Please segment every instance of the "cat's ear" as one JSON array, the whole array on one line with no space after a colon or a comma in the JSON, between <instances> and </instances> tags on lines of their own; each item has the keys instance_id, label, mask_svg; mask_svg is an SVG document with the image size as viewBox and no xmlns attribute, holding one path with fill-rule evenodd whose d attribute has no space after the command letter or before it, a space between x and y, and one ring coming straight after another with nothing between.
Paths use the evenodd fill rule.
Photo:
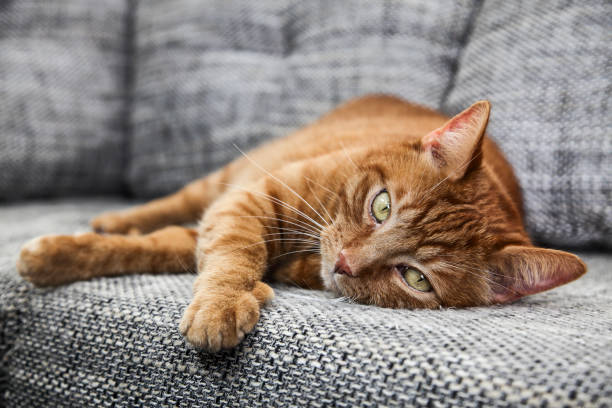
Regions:
<instances>
[{"instance_id":1,"label":"cat's ear","mask_svg":"<svg viewBox=\"0 0 612 408\"><path fill-rule=\"evenodd\" d=\"M491 286L491 298L493 303L503 303L512 301L524 296L537 293L568 283L582 276L586 271L586 266L577 256L563 251L525 246L509 246L494 254L489 262Z\"/></svg>"},{"instance_id":2,"label":"cat's ear","mask_svg":"<svg viewBox=\"0 0 612 408\"><path fill-rule=\"evenodd\" d=\"M450 180L458 180L462 178L468 169L477 167L481 161L481 151L482 141L488 121L490 112L490 103L486 101L479 101L474 104L448 121L445 125L432 131L421 139L421 145L427 160L431 165L445 173Z\"/></svg>"}]
</instances>

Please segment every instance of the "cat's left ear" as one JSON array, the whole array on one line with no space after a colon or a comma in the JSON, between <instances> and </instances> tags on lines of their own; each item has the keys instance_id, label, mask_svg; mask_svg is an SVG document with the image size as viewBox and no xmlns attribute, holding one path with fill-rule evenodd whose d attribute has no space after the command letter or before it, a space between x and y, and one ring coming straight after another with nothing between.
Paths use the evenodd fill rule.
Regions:
<instances>
[{"instance_id":1,"label":"cat's left ear","mask_svg":"<svg viewBox=\"0 0 612 408\"><path fill-rule=\"evenodd\" d=\"M573 281L586 273L586 265L576 256L567 252L556 250L525 246L508 246L494 254L489 261L491 288L491 303L504 303L512 301L524 296L535 294Z\"/></svg>"},{"instance_id":2,"label":"cat's left ear","mask_svg":"<svg viewBox=\"0 0 612 408\"><path fill-rule=\"evenodd\" d=\"M445 173L450 180L459 180L465 175L468 169L477 167L481 161L481 151L482 141L488 121L490 112L490 103L486 101L479 101L474 104L448 121L445 125L432 131L421 139L421 144L427 161L434 167Z\"/></svg>"}]
</instances>

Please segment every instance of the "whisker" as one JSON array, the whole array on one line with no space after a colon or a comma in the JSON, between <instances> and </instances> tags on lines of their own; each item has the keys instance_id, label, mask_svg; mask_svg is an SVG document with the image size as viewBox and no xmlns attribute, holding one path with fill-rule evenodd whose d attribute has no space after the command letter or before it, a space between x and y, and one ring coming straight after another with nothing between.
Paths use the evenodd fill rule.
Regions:
<instances>
[{"instance_id":1,"label":"whisker","mask_svg":"<svg viewBox=\"0 0 612 408\"><path fill-rule=\"evenodd\" d=\"M289 186L281 180L265 169L257 163L252 159L245 153L234 143L234 147L246 158L254 165L266 173L275 180L284 186L307 205L329 226L326 220L322 217L320 213L315 210L304 198ZM323 226L315 221L311 219L312 221L320 227L323 228Z\"/></svg>"},{"instance_id":2,"label":"whisker","mask_svg":"<svg viewBox=\"0 0 612 408\"><path fill-rule=\"evenodd\" d=\"M335 192L326 187L320 183L306 176L304 176L305 179L315 184L316 184L326 191L335 196L338 198L339 198L338 193Z\"/></svg>"},{"instance_id":3,"label":"whisker","mask_svg":"<svg viewBox=\"0 0 612 408\"><path fill-rule=\"evenodd\" d=\"M271 226L266 228L274 229L282 231L286 231L288 234L293 233L307 233L306 231L298 229L287 228L281 227L280 227ZM320 239L320 235L311 234L309 235L317 239Z\"/></svg>"},{"instance_id":4,"label":"whisker","mask_svg":"<svg viewBox=\"0 0 612 408\"><path fill-rule=\"evenodd\" d=\"M308 230L309 229L304 229L297 227L290 228L282 227L270 226L266 226L266 228L271 229L288 232L287 233L287 234L296 233L304 233L309 235L316 239L320 239L320 235L318 231ZM289 224L289 222L286 223Z\"/></svg>"},{"instance_id":5,"label":"whisker","mask_svg":"<svg viewBox=\"0 0 612 408\"><path fill-rule=\"evenodd\" d=\"M350 298L352 297L342 295L336 298L335 301L339 302L343 302L353 304L355 303L353 298Z\"/></svg>"},{"instance_id":6,"label":"whisker","mask_svg":"<svg viewBox=\"0 0 612 408\"><path fill-rule=\"evenodd\" d=\"M331 224L332 225L334 225L334 221L327 209L322 203L315 192L312 189L309 183L307 183L307 185L310 191L313 195L319 204L323 209L328 217L329 217Z\"/></svg>"},{"instance_id":7,"label":"whisker","mask_svg":"<svg viewBox=\"0 0 612 408\"><path fill-rule=\"evenodd\" d=\"M274 220L282 222L296 226L305 228L306 231L311 232L314 234L319 234L320 231L312 229L312 227L308 224L299 224L281 219L274 217L263 216L251 215L245 215L243 216L237 216L240 218L258 218ZM277 228L279 227L274 227L270 226L269 228ZM306 227L306 226L310 227L310 229ZM294 220L299 222L299 220Z\"/></svg>"},{"instance_id":8,"label":"whisker","mask_svg":"<svg viewBox=\"0 0 612 408\"><path fill-rule=\"evenodd\" d=\"M495 285L501 286L503 288L509 291L513 292L517 294L521 294L519 292L512 288L505 286L500 283L493 280L484 275L479 274L470 269L466 269L460 265L456 265L451 263L449 263L442 261L441 263L452 269L457 269L463 272L466 272L471 274L475 276L483 278L486 281Z\"/></svg>"},{"instance_id":9,"label":"whisker","mask_svg":"<svg viewBox=\"0 0 612 408\"><path fill-rule=\"evenodd\" d=\"M305 288L305 286L300 284L296 281L288 276L283 276L283 282L288 283L294 286L298 287Z\"/></svg>"},{"instance_id":10,"label":"whisker","mask_svg":"<svg viewBox=\"0 0 612 408\"><path fill-rule=\"evenodd\" d=\"M287 234L283 232L280 232L276 233L263 234L262 237L269 236L283 236ZM317 243L318 241L318 237L313 235L301 232L293 232L294 234L307 236L310 237L317 239Z\"/></svg>"},{"instance_id":11,"label":"whisker","mask_svg":"<svg viewBox=\"0 0 612 408\"><path fill-rule=\"evenodd\" d=\"M476 267L471 267L467 265L462 265L450 262L451 263L443 261L440 262L448 265L452 265L456 268L454 269L463 268L467 268L472 270L478 273L482 272L482 270ZM502 274L497 273L487 270L487 273L494 276L497 276L510 279L516 279L516 278ZM454 256L452 255L444 254L440 254L435 256L438 256L436 257L454 258Z\"/></svg>"},{"instance_id":12,"label":"whisker","mask_svg":"<svg viewBox=\"0 0 612 408\"><path fill-rule=\"evenodd\" d=\"M342 141L339 141L340 145L343 151L343 152L347 158L353 165L356 169L360 171L362 170L353 160L349 155Z\"/></svg>"},{"instance_id":13,"label":"whisker","mask_svg":"<svg viewBox=\"0 0 612 408\"><path fill-rule=\"evenodd\" d=\"M435 185L430 189L423 194L421 199L419 202L423 200L443 183L448 180L453 173L460 168L465 166L466 167L478 157L481 153L482 152L478 152L475 156L468 161L458 166L452 171L442 180Z\"/></svg>"},{"instance_id":14,"label":"whisker","mask_svg":"<svg viewBox=\"0 0 612 408\"><path fill-rule=\"evenodd\" d=\"M180 265L183 270L184 271L188 273L197 273L197 270L194 268L190 268L186 265L184 263L177 253L174 253L174 255L177 261ZM195 253L194 256L195 258Z\"/></svg>"},{"instance_id":15,"label":"whisker","mask_svg":"<svg viewBox=\"0 0 612 408\"><path fill-rule=\"evenodd\" d=\"M233 253L234 252L243 250L257 245L270 243L271 242L276 242L283 241L281 242L301 243L305 243L313 245L318 245L320 242L307 239L287 239L279 238L277 239L272 239L259 241L239 248L236 248L225 253L224 255Z\"/></svg>"},{"instance_id":16,"label":"whisker","mask_svg":"<svg viewBox=\"0 0 612 408\"><path fill-rule=\"evenodd\" d=\"M310 225L314 228L321 229L325 228L320 224L318 223L306 214L298 209L283 201L277 198L265 193L251 190L241 186L233 184L220 182L217 184L221 184L240 189L246 192L260 196L278 204L296 213L297 214L302 216L308 220L312 221L316 225Z\"/></svg>"},{"instance_id":17,"label":"whisker","mask_svg":"<svg viewBox=\"0 0 612 408\"><path fill-rule=\"evenodd\" d=\"M456 270L460 272L470 273L471 274L475 276L480 277L486 280L488 279L487 277L483 275L481 270L474 268L470 268L464 265L460 265L451 263L450 262L440 261L439 264L447 268Z\"/></svg>"},{"instance_id":18,"label":"whisker","mask_svg":"<svg viewBox=\"0 0 612 408\"><path fill-rule=\"evenodd\" d=\"M272 260L288 255L292 254L301 253L306 253L319 254L319 249L317 248L311 248L313 249L308 249L298 250L287 252L274 257Z\"/></svg>"}]
</instances>

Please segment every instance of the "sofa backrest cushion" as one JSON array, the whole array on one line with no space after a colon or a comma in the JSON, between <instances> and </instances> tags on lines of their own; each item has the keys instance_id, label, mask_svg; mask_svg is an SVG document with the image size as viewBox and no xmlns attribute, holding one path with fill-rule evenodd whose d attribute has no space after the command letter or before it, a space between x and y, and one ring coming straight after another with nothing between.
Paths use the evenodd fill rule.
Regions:
<instances>
[{"instance_id":1,"label":"sofa backrest cushion","mask_svg":"<svg viewBox=\"0 0 612 408\"><path fill-rule=\"evenodd\" d=\"M126 0L89 1L77 0L20 0L0 2L0 200L34 197L92 193L117 193L121 189L126 157L124 146L125 68Z\"/></svg>"},{"instance_id":2,"label":"sofa backrest cushion","mask_svg":"<svg viewBox=\"0 0 612 408\"><path fill-rule=\"evenodd\" d=\"M370 92L384 92L398 94L419 103L438 108L451 81L456 60L473 11L473 1L458 2L450 0L436 2L416 0L400 2L351 0L345 1L250 1L222 0L207 2L205 7L199 0L185 0L178 3L165 0L150 0L140 3L136 19L136 79L133 110L133 136L129 177L129 186L138 196L151 196L168 193L226 163L238 154L233 143L246 150L269 138L281 136L314 120L342 101Z\"/></svg>"},{"instance_id":3,"label":"sofa backrest cushion","mask_svg":"<svg viewBox=\"0 0 612 408\"><path fill-rule=\"evenodd\" d=\"M488 129L490 134L500 145L517 172L524 194L528 229L536 240L556 245L571 246L598 243L612 246L612 73L611 69L612 43L610 34L612 6L608 0L573 2L558 0L543 2L527 0L518 1L486 0L479 11L466 46L462 53L453 88L444 104L444 110L451 114L457 113L476 100L486 98L492 102L492 114Z\"/></svg>"},{"instance_id":4,"label":"sofa backrest cushion","mask_svg":"<svg viewBox=\"0 0 612 408\"><path fill-rule=\"evenodd\" d=\"M516 171L523 188L529 231L538 242L568 246L598 244L612 247L612 129L609 26L611 4L606 0L590 0L577 3L555 0L547 2L490 0L325 1L225 0L172 2L165 0L106 0L101 2L74 0L24 0L0 2L0 199L87 193L130 193L143 198L169 193L238 156L234 143L244 150L307 124L345 100L370 92L388 93L454 114L479 99L487 98L494 104L488 133L501 145Z\"/></svg>"}]
</instances>

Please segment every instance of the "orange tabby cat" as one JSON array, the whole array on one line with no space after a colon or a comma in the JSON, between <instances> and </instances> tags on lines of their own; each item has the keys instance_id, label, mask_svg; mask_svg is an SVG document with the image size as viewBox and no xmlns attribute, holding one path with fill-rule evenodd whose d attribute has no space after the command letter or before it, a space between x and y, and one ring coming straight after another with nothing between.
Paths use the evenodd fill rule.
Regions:
<instances>
[{"instance_id":1,"label":"orange tabby cat","mask_svg":"<svg viewBox=\"0 0 612 408\"><path fill-rule=\"evenodd\" d=\"M572 281L587 270L579 258L566 252L533 247L524 229L519 188L511 169L493 142L484 135L491 107L487 101L478 102L450 120L435 112L388 96L369 96L345 104L312 125L284 139L273 141L172 195L123 212L105 214L92 221L94 229L107 235L93 233L71 236L43 236L24 245L17 267L23 277L38 285L56 285L97 276L142 272L155 273L180 272L197 269L193 299L180 322L180 330L192 344L212 351L235 346L257 323L262 305L274 295L272 289L261 280L268 278L312 288L326 288L358 302L398 308L462 307L506 302ZM203 216L197 231L172 225L197 221Z\"/></svg>"}]
</instances>

